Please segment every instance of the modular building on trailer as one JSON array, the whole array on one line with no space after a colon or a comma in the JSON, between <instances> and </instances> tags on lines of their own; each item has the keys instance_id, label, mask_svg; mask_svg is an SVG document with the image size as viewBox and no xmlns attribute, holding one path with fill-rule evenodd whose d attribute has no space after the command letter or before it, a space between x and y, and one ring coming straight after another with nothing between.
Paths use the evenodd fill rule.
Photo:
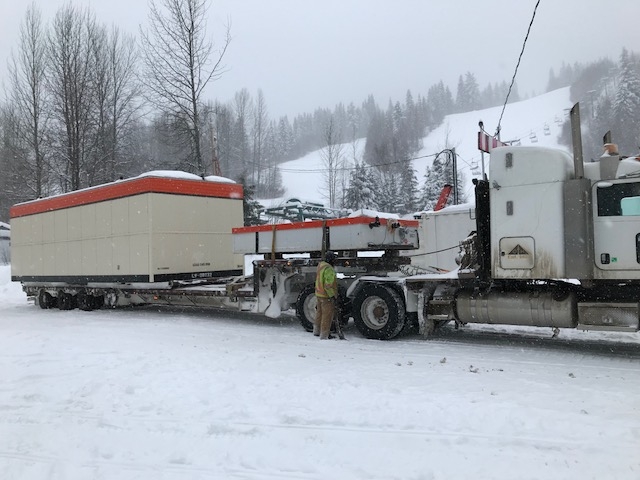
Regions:
<instances>
[{"instance_id":1,"label":"modular building on trailer","mask_svg":"<svg viewBox=\"0 0 640 480\"><path fill-rule=\"evenodd\" d=\"M242 274L243 257L232 253L231 228L243 222L243 190L241 185L216 177L213 182L183 173L174 176L152 172L144 176L16 205L11 210L11 224L14 237L12 248L12 280L23 282L63 282L77 284L121 282L164 282L171 280L216 277Z\"/></svg>"}]
</instances>

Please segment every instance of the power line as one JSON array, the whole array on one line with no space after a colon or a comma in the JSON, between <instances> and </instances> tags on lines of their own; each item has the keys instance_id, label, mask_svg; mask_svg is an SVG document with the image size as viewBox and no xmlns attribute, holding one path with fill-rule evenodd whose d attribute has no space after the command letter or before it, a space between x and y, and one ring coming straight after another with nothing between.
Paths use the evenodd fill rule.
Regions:
<instances>
[{"instance_id":1,"label":"power line","mask_svg":"<svg viewBox=\"0 0 640 480\"><path fill-rule=\"evenodd\" d=\"M496 131L496 136L499 137L501 122L510 94L512 90L520 63L523 55L530 31L534 21L537 9L540 3L540 0L537 0L530 23L528 27L527 31L522 47L517 63L504 103L499 120Z\"/></svg>"}]
</instances>

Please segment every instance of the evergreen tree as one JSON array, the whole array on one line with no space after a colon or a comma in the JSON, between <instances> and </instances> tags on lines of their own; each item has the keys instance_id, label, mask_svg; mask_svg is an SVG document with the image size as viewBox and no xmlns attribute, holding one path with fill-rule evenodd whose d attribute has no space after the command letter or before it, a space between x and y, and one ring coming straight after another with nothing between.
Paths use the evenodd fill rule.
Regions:
<instances>
[{"instance_id":1,"label":"evergreen tree","mask_svg":"<svg viewBox=\"0 0 640 480\"><path fill-rule=\"evenodd\" d=\"M440 155L434 159L434 160L431 166L427 166L424 178L424 182L421 194L421 208L427 211L432 210L436 204L443 186L446 182L443 181L444 171L444 167Z\"/></svg>"},{"instance_id":2,"label":"evergreen tree","mask_svg":"<svg viewBox=\"0 0 640 480\"><path fill-rule=\"evenodd\" d=\"M377 187L375 179L376 177L373 172L373 168L368 168L362 163L356 162L354 169L351 171L349 184L346 193L343 207L355 210L366 209L376 210L379 208L376 199L376 193Z\"/></svg>"},{"instance_id":3,"label":"evergreen tree","mask_svg":"<svg viewBox=\"0 0 640 480\"><path fill-rule=\"evenodd\" d=\"M420 208L419 205L418 198L419 194L417 177L411 161L407 161L402 164L402 169L400 175L401 182L400 185L400 195L402 207L397 212L403 214L414 212Z\"/></svg>"},{"instance_id":4,"label":"evergreen tree","mask_svg":"<svg viewBox=\"0 0 640 480\"><path fill-rule=\"evenodd\" d=\"M381 174L381 183L379 193L379 207L382 211L391 213L398 212L403 207L401 195L401 182L398 173L391 171L383 171Z\"/></svg>"},{"instance_id":5,"label":"evergreen tree","mask_svg":"<svg viewBox=\"0 0 640 480\"><path fill-rule=\"evenodd\" d=\"M421 194L421 201L425 210L432 210L435 206L443 188L447 184L454 186L453 168L450 149L435 158L431 166L426 168L425 179ZM457 176L457 183L458 203L464 203L466 200L466 196L462 190L462 187L465 183L465 175L458 169ZM451 206L454 202L453 191L446 204Z\"/></svg>"},{"instance_id":6,"label":"evergreen tree","mask_svg":"<svg viewBox=\"0 0 640 480\"><path fill-rule=\"evenodd\" d=\"M264 223L260 218L260 212L262 208L262 205L254 199L255 187L254 185L247 185L246 180L246 175L244 172L240 177L239 181L243 186L244 190L243 205L244 226L259 225Z\"/></svg>"},{"instance_id":7,"label":"evergreen tree","mask_svg":"<svg viewBox=\"0 0 640 480\"><path fill-rule=\"evenodd\" d=\"M638 147L640 143L640 79L633 61L626 49L623 49L620 59L620 73L615 98L613 105L613 117L617 141L620 151L629 154L634 154L638 151Z\"/></svg>"},{"instance_id":8,"label":"evergreen tree","mask_svg":"<svg viewBox=\"0 0 640 480\"><path fill-rule=\"evenodd\" d=\"M459 78L456 99L456 112L466 112L476 110L480 107L480 91L475 77L471 72L467 72L463 78L462 74Z\"/></svg>"},{"instance_id":9,"label":"evergreen tree","mask_svg":"<svg viewBox=\"0 0 640 480\"><path fill-rule=\"evenodd\" d=\"M431 122L430 126L434 127L440 124L446 115L454 112L454 102L451 92L448 87L447 88L441 80L439 83L434 85L429 88L426 101L431 110Z\"/></svg>"}]
</instances>

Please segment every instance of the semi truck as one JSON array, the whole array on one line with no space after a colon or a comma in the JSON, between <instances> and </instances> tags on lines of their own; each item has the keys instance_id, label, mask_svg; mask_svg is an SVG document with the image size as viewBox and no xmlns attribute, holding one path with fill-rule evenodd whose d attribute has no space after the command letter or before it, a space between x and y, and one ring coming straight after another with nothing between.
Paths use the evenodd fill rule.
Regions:
<instances>
[{"instance_id":1,"label":"semi truck","mask_svg":"<svg viewBox=\"0 0 640 480\"><path fill-rule=\"evenodd\" d=\"M638 332L640 319L640 158L620 156L614 144L607 143L604 155L596 161L584 162L581 151L578 104L572 110L573 157L562 150L536 146L497 146L491 150L489 176L475 181L475 204L423 213L418 221L360 215L351 218L241 228L242 190L237 184L196 179L166 179L150 176L22 204L12 207L12 276L42 308L92 308L138 304L168 304L225 307L275 316L294 308L304 328L311 329L314 313L313 281L316 267L326 249L339 251L338 264L344 321L352 317L357 328L366 338L388 340L410 330L426 336L450 321L458 325L475 323ZM263 255L255 262L252 276L242 274L242 255Z\"/></svg>"}]
</instances>

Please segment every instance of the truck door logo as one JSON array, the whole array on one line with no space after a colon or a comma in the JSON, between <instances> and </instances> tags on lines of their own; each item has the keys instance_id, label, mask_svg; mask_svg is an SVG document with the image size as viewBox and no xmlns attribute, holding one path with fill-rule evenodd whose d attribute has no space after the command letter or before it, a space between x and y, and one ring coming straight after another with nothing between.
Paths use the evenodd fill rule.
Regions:
<instances>
[{"instance_id":1,"label":"truck door logo","mask_svg":"<svg viewBox=\"0 0 640 480\"><path fill-rule=\"evenodd\" d=\"M508 256L528 256L530 255L528 251L523 248L520 244L517 244L508 254Z\"/></svg>"}]
</instances>

